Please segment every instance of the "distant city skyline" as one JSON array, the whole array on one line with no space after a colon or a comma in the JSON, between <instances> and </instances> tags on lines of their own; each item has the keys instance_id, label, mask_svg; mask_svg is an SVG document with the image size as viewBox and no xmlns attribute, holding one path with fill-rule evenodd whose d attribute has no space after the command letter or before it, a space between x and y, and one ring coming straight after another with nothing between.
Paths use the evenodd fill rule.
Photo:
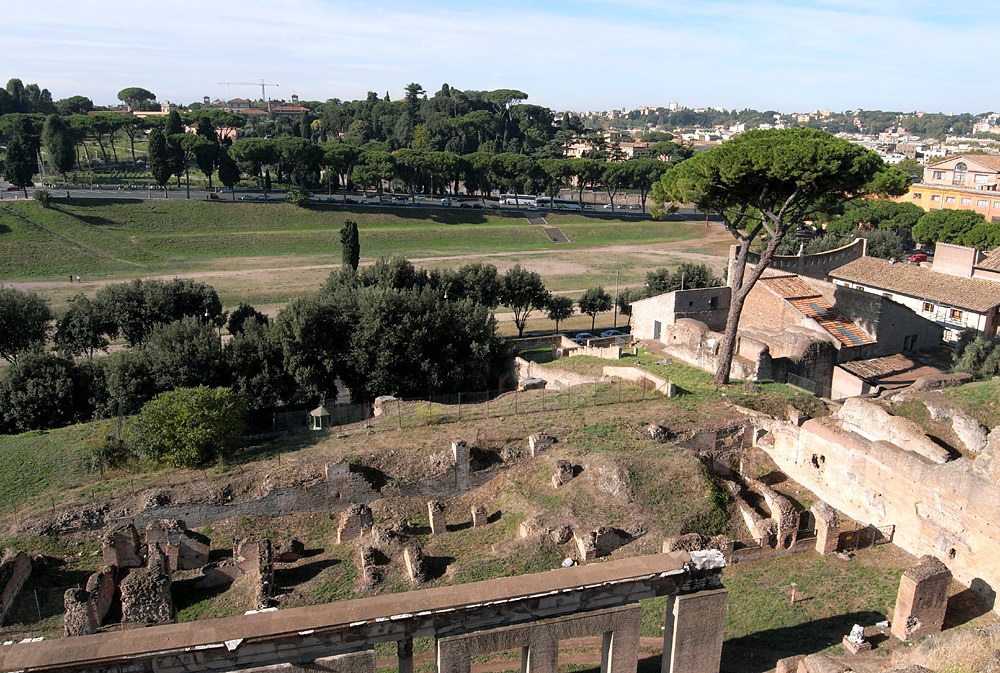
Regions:
<instances>
[{"instance_id":1,"label":"distant city skyline","mask_svg":"<svg viewBox=\"0 0 1000 673\"><path fill-rule=\"evenodd\" d=\"M210 98L258 98L259 86L226 87L218 82L264 80L281 84L269 91L272 97L311 100L363 98L369 90L399 98L408 82L419 82L431 95L445 82L460 89L516 88L528 93L530 102L561 110L588 111L665 105L674 100L686 106L790 111L865 109L979 113L997 109L992 62L966 47L987 48L1000 32L1000 17L978 9L923 0L774 0L692 3L680 0L509 0L500 8L450 0L400 0L382 5L322 0L291 0L278 6L255 0L151 11L122 0L106 0L98 11L74 0L44 0L20 5L5 16L6 29L0 39L6 78L17 77L49 89L55 99L84 94L100 105L115 104L117 90L131 85L149 88L162 100L185 104Z\"/></svg>"}]
</instances>

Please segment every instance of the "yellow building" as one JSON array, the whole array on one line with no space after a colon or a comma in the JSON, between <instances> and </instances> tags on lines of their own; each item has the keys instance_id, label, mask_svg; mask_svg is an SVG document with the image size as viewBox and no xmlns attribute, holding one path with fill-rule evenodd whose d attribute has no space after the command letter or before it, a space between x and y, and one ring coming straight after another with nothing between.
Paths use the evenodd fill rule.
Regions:
<instances>
[{"instance_id":1,"label":"yellow building","mask_svg":"<svg viewBox=\"0 0 1000 673\"><path fill-rule=\"evenodd\" d=\"M913 202L926 211L946 209L970 210L981 214L989 221L1000 222L1000 156L986 155L962 155L943 159L925 167L923 180L910 186L908 193L896 200Z\"/></svg>"}]
</instances>

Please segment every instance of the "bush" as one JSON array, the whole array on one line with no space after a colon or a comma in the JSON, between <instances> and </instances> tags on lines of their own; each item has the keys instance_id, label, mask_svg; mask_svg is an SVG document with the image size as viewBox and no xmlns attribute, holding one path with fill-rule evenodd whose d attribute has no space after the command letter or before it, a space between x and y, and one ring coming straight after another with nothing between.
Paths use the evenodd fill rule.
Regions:
<instances>
[{"instance_id":1,"label":"bush","mask_svg":"<svg viewBox=\"0 0 1000 673\"><path fill-rule=\"evenodd\" d=\"M36 189L33 193L33 199L38 202L44 207L48 208L50 204L52 198L50 192L46 190L42 189Z\"/></svg>"},{"instance_id":2,"label":"bush","mask_svg":"<svg viewBox=\"0 0 1000 673\"><path fill-rule=\"evenodd\" d=\"M286 201L291 204L301 207L305 207L308 206L310 196L309 192L300 188L298 189L293 189L288 191L286 195Z\"/></svg>"},{"instance_id":3,"label":"bush","mask_svg":"<svg viewBox=\"0 0 1000 673\"><path fill-rule=\"evenodd\" d=\"M244 432L246 407L229 389L201 387L183 388L161 394L146 404L128 427L127 442L130 450L144 462L155 464L163 463L178 467L196 467L213 460L231 456Z\"/></svg>"},{"instance_id":4,"label":"bush","mask_svg":"<svg viewBox=\"0 0 1000 673\"><path fill-rule=\"evenodd\" d=\"M24 355L5 371L0 387L0 424L6 432L18 432L62 426L72 422L76 418L79 393L75 368L72 361L49 353L31 352ZM83 410L83 415L89 418L89 412Z\"/></svg>"}]
</instances>

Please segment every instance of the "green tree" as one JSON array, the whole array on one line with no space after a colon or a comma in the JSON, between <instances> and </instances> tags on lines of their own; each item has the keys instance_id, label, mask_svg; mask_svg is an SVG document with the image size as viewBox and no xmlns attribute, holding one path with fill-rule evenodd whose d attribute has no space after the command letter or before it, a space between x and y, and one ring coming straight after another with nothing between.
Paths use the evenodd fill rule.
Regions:
<instances>
[{"instance_id":1,"label":"green tree","mask_svg":"<svg viewBox=\"0 0 1000 673\"><path fill-rule=\"evenodd\" d=\"M49 332L49 323L52 317L48 302L40 296L13 288L0 288L0 357L11 363L16 363L20 355L30 350L41 349L46 342Z\"/></svg>"},{"instance_id":2,"label":"green tree","mask_svg":"<svg viewBox=\"0 0 1000 673\"><path fill-rule=\"evenodd\" d=\"M914 240L923 243L933 243L940 242L947 243L962 244L963 239L978 225L982 225L986 221L983 216L972 211L957 210L937 210L923 214L911 231Z\"/></svg>"},{"instance_id":3,"label":"green tree","mask_svg":"<svg viewBox=\"0 0 1000 673\"><path fill-rule=\"evenodd\" d=\"M551 294L546 303L546 309L548 318L554 321L556 333L558 333L560 322L569 318L574 314L574 301L569 297L563 295Z\"/></svg>"},{"instance_id":4,"label":"green tree","mask_svg":"<svg viewBox=\"0 0 1000 673\"><path fill-rule=\"evenodd\" d=\"M177 467L194 468L216 459L231 457L244 432L246 407L229 389L200 386L193 388L185 388L163 393L146 404L128 427L127 444L143 461L152 464L166 464Z\"/></svg>"},{"instance_id":5,"label":"green tree","mask_svg":"<svg viewBox=\"0 0 1000 673\"><path fill-rule=\"evenodd\" d=\"M356 222L352 220L347 220L342 228L340 232L340 237L342 249L342 267L346 269L350 268L353 273L356 273L360 262L360 247L358 226Z\"/></svg>"},{"instance_id":6,"label":"green tree","mask_svg":"<svg viewBox=\"0 0 1000 673\"><path fill-rule=\"evenodd\" d=\"M583 203L582 196L584 190L588 185L592 187L599 180L603 170L603 163L594 159L582 158L570 160L570 165L578 192L578 200L582 207Z\"/></svg>"},{"instance_id":7,"label":"green tree","mask_svg":"<svg viewBox=\"0 0 1000 673\"><path fill-rule=\"evenodd\" d=\"M156 96L149 90L139 87L128 87L118 91L117 98L124 103L131 109L142 109L142 105L156 100Z\"/></svg>"},{"instance_id":8,"label":"green tree","mask_svg":"<svg viewBox=\"0 0 1000 673\"><path fill-rule=\"evenodd\" d=\"M45 148L52 166L60 173L65 176L72 169L76 162L75 149L76 144L74 135L61 116L55 115L49 115L46 119L42 133L42 143Z\"/></svg>"},{"instance_id":9,"label":"green tree","mask_svg":"<svg viewBox=\"0 0 1000 673\"><path fill-rule=\"evenodd\" d=\"M240 303L236 309L232 311L228 318L227 329L230 334L235 336L243 332L246 325L251 322L265 325L269 324L268 316L256 310L252 305L245 303Z\"/></svg>"},{"instance_id":10,"label":"green tree","mask_svg":"<svg viewBox=\"0 0 1000 673\"><path fill-rule=\"evenodd\" d=\"M75 369L72 361L50 353L34 352L26 354L14 364L7 368L0 383L0 425L8 426L18 432L61 426L72 422L76 415L77 400L75 380Z\"/></svg>"},{"instance_id":11,"label":"green tree","mask_svg":"<svg viewBox=\"0 0 1000 673\"><path fill-rule=\"evenodd\" d=\"M295 390L295 381L285 368L283 351L274 330L266 321L248 320L229 342L224 349L225 360L231 373L231 389L240 399L244 400L250 409L261 409L275 406L293 399Z\"/></svg>"},{"instance_id":12,"label":"green tree","mask_svg":"<svg viewBox=\"0 0 1000 673\"><path fill-rule=\"evenodd\" d=\"M596 314L611 310L614 306L613 300L610 294L605 291L602 286L587 289L578 301L578 305L581 312L592 317L592 325L591 330L595 330L596 320Z\"/></svg>"},{"instance_id":13,"label":"green tree","mask_svg":"<svg viewBox=\"0 0 1000 673\"><path fill-rule=\"evenodd\" d=\"M240 171L238 165L231 157L228 150L224 147L219 149L217 160L218 170L218 177L221 183L231 191L233 200L236 201L235 189L240 179Z\"/></svg>"},{"instance_id":14,"label":"green tree","mask_svg":"<svg viewBox=\"0 0 1000 673\"><path fill-rule=\"evenodd\" d=\"M539 274L535 272L524 269L518 264L506 271L500 280L499 300L501 304L508 306L514 314L514 321L518 331L518 336L521 337L528 318L533 311L545 308L549 295Z\"/></svg>"},{"instance_id":15,"label":"green tree","mask_svg":"<svg viewBox=\"0 0 1000 673\"><path fill-rule=\"evenodd\" d=\"M57 324L54 341L59 351L67 357L85 355L91 360L96 351L106 351L109 344L108 335L115 332L115 326L107 317L101 307L81 293L76 295L70 300L68 308Z\"/></svg>"},{"instance_id":16,"label":"green tree","mask_svg":"<svg viewBox=\"0 0 1000 673\"><path fill-rule=\"evenodd\" d=\"M669 167L668 163L652 158L640 158L627 161L624 165L625 174L624 178L625 186L639 192L642 211L646 213L646 205L647 199L652 189Z\"/></svg>"},{"instance_id":17,"label":"green tree","mask_svg":"<svg viewBox=\"0 0 1000 673\"><path fill-rule=\"evenodd\" d=\"M360 155L360 151L357 146L348 143L334 142L322 146L323 154L323 165L330 169L331 176L336 176L338 186L343 186L345 190L345 200L351 172ZM333 181L328 179L327 182L330 187L331 194Z\"/></svg>"},{"instance_id":18,"label":"green tree","mask_svg":"<svg viewBox=\"0 0 1000 673\"><path fill-rule=\"evenodd\" d=\"M628 317L628 321L627 326L631 327L632 304L646 297L646 293L641 288L627 288L619 292L616 302L618 313Z\"/></svg>"},{"instance_id":19,"label":"green tree","mask_svg":"<svg viewBox=\"0 0 1000 673\"><path fill-rule=\"evenodd\" d=\"M121 412L126 415L133 415L139 412L143 405L154 397L158 392L145 351L140 348L112 353L105 357L99 358L93 361L102 368L106 393L105 398L97 404L96 415L100 417L112 417Z\"/></svg>"},{"instance_id":20,"label":"green tree","mask_svg":"<svg viewBox=\"0 0 1000 673\"><path fill-rule=\"evenodd\" d=\"M35 148L38 144L34 138L30 122L22 115L17 118L13 124L7 140L3 165L4 177L13 185L22 189L25 198L27 198L27 187L33 185L32 178L36 168Z\"/></svg>"},{"instance_id":21,"label":"green tree","mask_svg":"<svg viewBox=\"0 0 1000 673\"><path fill-rule=\"evenodd\" d=\"M164 189L165 198L169 198L169 181L172 174L172 167L165 137L159 129L153 129L150 134L148 144L149 169L155 183Z\"/></svg>"},{"instance_id":22,"label":"green tree","mask_svg":"<svg viewBox=\"0 0 1000 673\"><path fill-rule=\"evenodd\" d=\"M868 194L902 194L909 182L904 174L886 167L875 153L821 131L805 128L783 130L750 131L681 163L668 171L653 189L656 202L694 203L700 210L718 214L729 232L739 243L729 283L733 290L725 332L719 355L715 382L727 385L736 344L738 324L747 295L770 264L779 245L788 233L800 227L809 214L818 210L828 210L832 204ZM747 273L747 254L763 233L768 238L752 271Z\"/></svg>"},{"instance_id":23,"label":"green tree","mask_svg":"<svg viewBox=\"0 0 1000 673\"><path fill-rule=\"evenodd\" d=\"M218 385L225 382L226 372L219 335L212 326L199 317L186 317L173 322L157 326L151 333L145 347L147 359L157 390L166 390L199 385Z\"/></svg>"},{"instance_id":24,"label":"green tree","mask_svg":"<svg viewBox=\"0 0 1000 673\"><path fill-rule=\"evenodd\" d=\"M135 150L135 144L137 139L144 135L149 126L145 119L133 116L124 118L122 121L121 129L129 139L132 163L136 167L137 161Z\"/></svg>"},{"instance_id":25,"label":"green tree","mask_svg":"<svg viewBox=\"0 0 1000 673\"><path fill-rule=\"evenodd\" d=\"M295 401L316 399L324 395L332 398L337 394L336 379L342 372L354 320L350 304L321 295L310 297L300 297L287 304L278 315L274 325L276 339L281 346L285 368L295 381Z\"/></svg>"},{"instance_id":26,"label":"green tree","mask_svg":"<svg viewBox=\"0 0 1000 673\"><path fill-rule=\"evenodd\" d=\"M185 179L186 189L186 198L190 199L190 185L189 168L191 163L196 160L199 154L212 155L218 147L198 134L181 133L172 135L167 138L168 148L172 146L181 153L181 170ZM213 158L209 163L209 179L210 181L211 166L214 162Z\"/></svg>"},{"instance_id":27,"label":"green tree","mask_svg":"<svg viewBox=\"0 0 1000 673\"><path fill-rule=\"evenodd\" d=\"M615 210L615 197L618 191L627 185L629 179L628 170L625 163L621 162L607 163L602 169L600 180L606 191L613 213Z\"/></svg>"},{"instance_id":28,"label":"green tree","mask_svg":"<svg viewBox=\"0 0 1000 673\"><path fill-rule=\"evenodd\" d=\"M446 271L440 281L440 285L444 290L445 298L452 300L466 299L494 310L499 305L500 281L496 267L492 265L479 262L473 262L462 265L459 269Z\"/></svg>"}]
</instances>

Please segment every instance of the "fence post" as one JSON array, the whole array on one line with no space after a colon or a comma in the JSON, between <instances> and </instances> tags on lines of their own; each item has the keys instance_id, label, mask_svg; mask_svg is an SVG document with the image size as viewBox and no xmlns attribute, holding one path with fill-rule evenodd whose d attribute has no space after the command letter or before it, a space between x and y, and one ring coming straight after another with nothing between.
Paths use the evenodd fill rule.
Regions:
<instances>
[{"instance_id":1,"label":"fence post","mask_svg":"<svg viewBox=\"0 0 1000 673\"><path fill-rule=\"evenodd\" d=\"M398 428L402 430L401 415L401 399L397 399L397 414Z\"/></svg>"},{"instance_id":2,"label":"fence post","mask_svg":"<svg viewBox=\"0 0 1000 673\"><path fill-rule=\"evenodd\" d=\"M544 385L541 389L541 393L542 409L543 413L545 410L545 391L546 389Z\"/></svg>"},{"instance_id":3,"label":"fence post","mask_svg":"<svg viewBox=\"0 0 1000 673\"><path fill-rule=\"evenodd\" d=\"M490 418L489 403L490 402L489 397L489 392L487 388L486 395L486 401L485 405L486 413L486 418L488 419Z\"/></svg>"},{"instance_id":4,"label":"fence post","mask_svg":"<svg viewBox=\"0 0 1000 673\"><path fill-rule=\"evenodd\" d=\"M462 399L461 392L459 392L458 395L458 416L460 422L462 419Z\"/></svg>"},{"instance_id":5,"label":"fence post","mask_svg":"<svg viewBox=\"0 0 1000 673\"><path fill-rule=\"evenodd\" d=\"M41 621L42 619L42 615L40 607L40 602L39 602L37 589L33 589L34 597L36 605L36 608L38 616L38 620Z\"/></svg>"},{"instance_id":6,"label":"fence post","mask_svg":"<svg viewBox=\"0 0 1000 673\"><path fill-rule=\"evenodd\" d=\"M516 417L518 414L518 391L519 390L515 389L513 397L514 397L514 413Z\"/></svg>"},{"instance_id":7,"label":"fence post","mask_svg":"<svg viewBox=\"0 0 1000 673\"><path fill-rule=\"evenodd\" d=\"M619 379L618 384L618 403L620 404L622 400L622 379Z\"/></svg>"}]
</instances>

